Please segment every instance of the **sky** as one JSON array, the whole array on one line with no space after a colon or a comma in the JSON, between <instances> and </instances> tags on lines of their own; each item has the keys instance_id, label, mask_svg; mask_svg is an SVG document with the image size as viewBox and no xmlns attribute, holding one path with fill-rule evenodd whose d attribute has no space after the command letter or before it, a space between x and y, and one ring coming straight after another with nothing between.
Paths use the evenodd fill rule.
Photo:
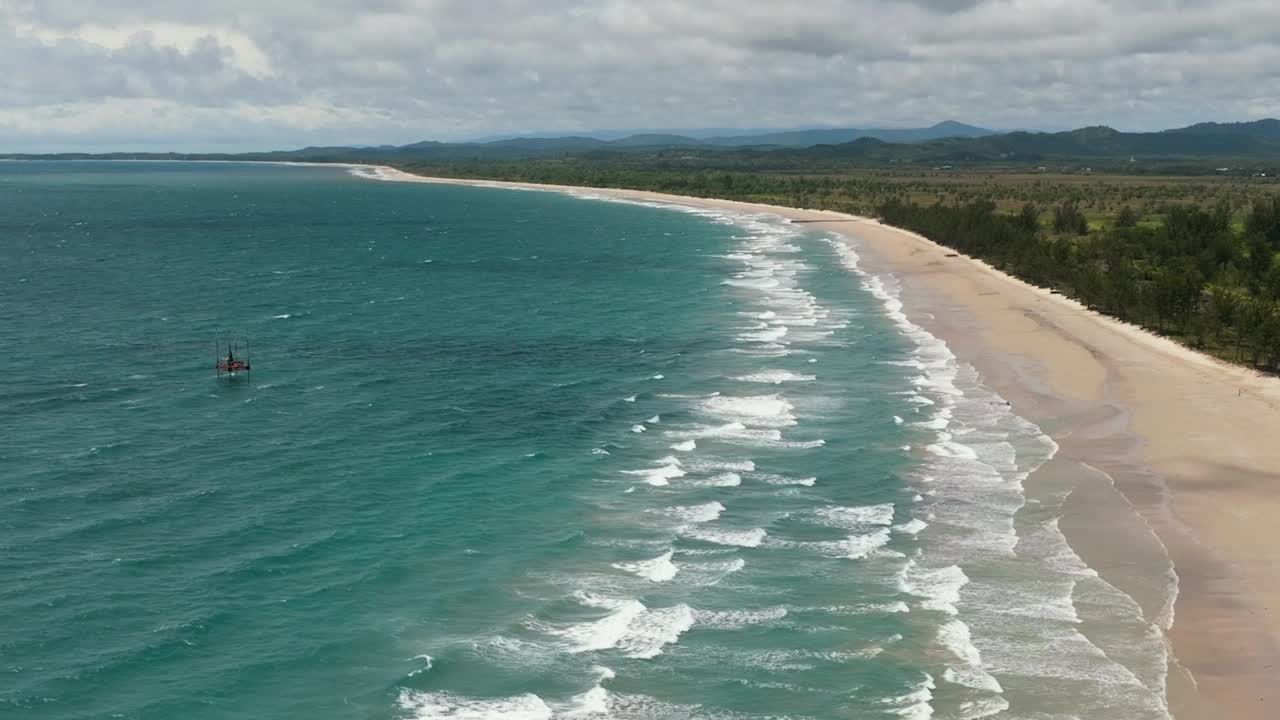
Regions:
<instances>
[{"instance_id":1,"label":"sky","mask_svg":"<svg viewBox=\"0 0 1280 720\"><path fill-rule=\"evenodd\" d=\"M316 144L390 144L551 131L575 132L621 128L918 127L949 119L996 128L1060 129L1101 124L1128 130L1164 129L1206 120L1234 121L1280 116L1280 0L521 0L0 0L0 152L141 150L226 151L290 148Z\"/></svg>"}]
</instances>

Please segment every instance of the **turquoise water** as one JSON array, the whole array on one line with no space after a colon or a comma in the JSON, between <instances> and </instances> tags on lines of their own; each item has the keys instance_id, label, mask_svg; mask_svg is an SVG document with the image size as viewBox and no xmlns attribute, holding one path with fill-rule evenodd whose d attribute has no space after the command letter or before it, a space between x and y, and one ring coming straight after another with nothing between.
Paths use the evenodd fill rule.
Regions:
<instances>
[{"instance_id":1,"label":"turquoise water","mask_svg":"<svg viewBox=\"0 0 1280 720\"><path fill-rule=\"evenodd\" d=\"M8 355L0 407L0 716L32 718L693 718L1164 717L1160 639L1069 550L1056 527L1058 496L1027 503L1022 481L1054 445L981 387L974 373L900 313L894 281L861 271L853 244L772 218L654 207L548 193L376 181L379 171L220 164L18 163L0 165L0 329ZM214 377L214 339L231 333L251 339L252 377ZM1126 644L1109 648L1087 630L1095 617Z\"/></svg>"}]
</instances>

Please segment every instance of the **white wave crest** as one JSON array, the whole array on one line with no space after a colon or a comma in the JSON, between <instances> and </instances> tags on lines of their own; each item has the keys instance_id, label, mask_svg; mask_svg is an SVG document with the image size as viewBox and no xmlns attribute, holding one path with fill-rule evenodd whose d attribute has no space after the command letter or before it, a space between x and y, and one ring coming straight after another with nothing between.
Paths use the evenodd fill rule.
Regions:
<instances>
[{"instance_id":1,"label":"white wave crest","mask_svg":"<svg viewBox=\"0 0 1280 720\"><path fill-rule=\"evenodd\" d=\"M784 370L764 370L757 372L733 378L738 381L767 384L780 384L790 382L806 382L815 380L817 376L802 374Z\"/></svg>"},{"instance_id":2,"label":"white wave crest","mask_svg":"<svg viewBox=\"0 0 1280 720\"><path fill-rule=\"evenodd\" d=\"M911 535L915 535L927 527L927 523L917 518L913 518L907 522L894 526L893 529L898 532Z\"/></svg>"},{"instance_id":3,"label":"white wave crest","mask_svg":"<svg viewBox=\"0 0 1280 720\"><path fill-rule=\"evenodd\" d=\"M908 561L899 574L899 587L904 592L922 598L921 607L953 615L957 614L956 604L960 601L960 590L970 581L959 566L953 565L937 568L921 567L914 559Z\"/></svg>"},{"instance_id":4,"label":"white wave crest","mask_svg":"<svg viewBox=\"0 0 1280 720\"><path fill-rule=\"evenodd\" d=\"M694 610L696 626L724 630L733 630L774 621L784 618L788 613L787 608L779 606L756 610L745 609L721 611L705 610Z\"/></svg>"},{"instance_id":5,"label":"white wave crest","mask_svg":"<svg viewBox=\"0 0 1280 720\"><path fill-rule=\"evenodd\" d=\"M664 486L669 485L669 480L683 476L687 473L681 468L679 460L669 457L658 460L660 464L656 467L634 470L620 471L624 474L643 477L646 483L655 486Z\"/></svg>"},{"instance_id":6,"label":"white wave crest","mask_svg":"<svg viewBox=\"0 0 1280 720\"><path fill-rule=\"evenodd\" d=\"M891 536L889 529L881 528L871 533L860 535L852 535L833 546L840 556L855 559L863 558L888 543Z\"/></svg>"},{"instance_id":7,"label":"white wave crest","mask_svg":"<svg viewBox=\"0 0 1280 720\"><path fill-rule=\"evenodd\" d=\"M888 706L888 711L907 720L930 720L933 716L932 702L933 698L933 691L936 686L932 676L926 674L924 680L912 691L899 696L879 701L883 705Z\"/></svg>"},{"instance_id":8,"label":"white wave crest","mask_svg":"<svg viewBox=\"0 0 1280 720\"><path fill-rule=\"evenodd\" d=\"M419 692L405 689L401 691L398 703L401 709L415 720L551 720L554 710L535 694L526 694L504 698L483 699L466 697L444 692L437 693Z\"/></svg>"},{"instance_id":9,"label":"white wave crest","mask_svg":"<svg viewBox=\"0 0 1280 720\"><path fill-rule=\"evenodd\" d=\"M892 502L867 506L830 506L816 509L815 514L821 523L828 526L844 529L858 529L873 525L890 525L894 519L895 508Z\"/></svg>"},{"instance_id":10,"label":"white wave crest","mask_svg":"<svg viewBox=\"0 0 1280 720\"><path fill-rule=\"evenodd\" d=\"M684 534L688 537L710 543L722 545L744 547L757 547L763 542L767 535L766 529L758 528L743 530L729 530L700 526L685 529Z\"/></svg>"},{"instance_id":11,"label":"white wave crest","mask_svg":"<svg viewBox=\"0 0 1280 720\"><path fill-rule=\"evenodd\" d=\"M663 512L686 522L695 523L708 522L719 518L725 507L719 502L713 501L704 504L691 506L678 506L666 508Z\"/></svg>"},{"instance_id":12,"label":"white wave crest","mask_svg":"<svg viewBox=\"0 0 1280 720\"><path fill-rule=\"evenodd\" d=\"M741 477L738 473L730 472L716 475L708 479L695 482L699 485L711 487L736 487L741 485Z\"/></svg>"},{"instance_id":13,"label":"white wave crest","mask_svg":"<svg viewBox=\"0 0 1280 720\"><path fill-rule=\"evenodd\" d=\"M627 563L614 563L613 567L629 572L653 582L663 582L668 581L675 577L679 569L677 565L672 562L673 550L652 559Z\"/></svg>"},{"instance_id":14,"label":"white wave crest","mask_svg":"<svg viewBox=\"0 0 1280 720\"><path fill-rule=\"evenodd\" d=\"M870 533L864 534L853 534L841 540L823 541L795 541L777 540L774 544L781 547L793 547L813 551L831 557L854 559L864 558L888 543L891 537L889 528L881 527Z\"/></svg>"},{"instance_id":15,"label":"white wave crest","mask_svg":"<svg viewBox=\"0 0 1280 720\"><path fill-rule=\"evenodd\" d=\"M743 472L750 472L755 470L755 463L750 460L732 460L697 458L688 459L686 466L691 470L698 472L724 471Z\"/></svg>"},{"instance_id":16,"label":"white wave crest","mask_svg":"<svg viewBox=\"0 0 1280 720\"><path fill-rule=\"evenodd\" d=\"M781 394L753 396L721 396L707 399L700 404L700 410L707 415L753 427L779 428L795 425L794 407L790 401Z\"/></svg>"},{"instance_id":17,"label":"white wave crest","mask_svg":"<svg viewBox=\"0 0 1280 720\"><path fill-rule=\"evenodd\" d=\"M941 644L953 653L960 662L959 665L948 667L943 677L949 682L980 690L996 693L1003 693L1000 683L982 668L979 650L972 642L968 626L960 620L952 620L940 627L937 636Z\"/></svg>"},{"instance_id":18,"label":"white wave crest","mask_svg":"<svg viewBox=\"0 0 1280 720\"><path fill-rule=\"evenodd\" d=\"M817 481L816 477L802 478L793 478L775 474L758 474L755 478L769 485L788 486L800 486L811 487L815 485Z\"/></svg>"},{"instance_id":19,"label":"white wave crest","mask_svg":"<svg viewBox=\"0 0 1280 720\"><path fill-rule=\"evenodd\" d=\"M782 436L780 430L764 428L749 428L742 423L736 421L716 426L698 425L688 429L666 431L669 437L684 439L708 439L712 438L729 442L740 442L757 445L780 441Z\"/></svg>"},{"instance_id":20,"label":"white wave crest","mask_svg":"<svg viewBox=\"0 0 1280 720\"><path fill-rule=\"evenodd\" d=\"M651 610L637 600L606 598L579 591L575 596L582 605L610 610L609 614L597 620L550 631L553 635L561 637L566 643L570 652L578 653L617 648L629 657L651 658L661 654L664 645L676 642L682 633L692 627L694 620L692 610L685 603Z\"/></svg>"}]
</instances>

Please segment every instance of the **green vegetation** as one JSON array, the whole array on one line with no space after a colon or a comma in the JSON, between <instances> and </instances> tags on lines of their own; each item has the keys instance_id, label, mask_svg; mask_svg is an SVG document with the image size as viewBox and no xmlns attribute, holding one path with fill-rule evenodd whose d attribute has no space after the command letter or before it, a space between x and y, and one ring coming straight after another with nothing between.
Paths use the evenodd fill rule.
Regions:
<instances>
[{"instance_id":1,"label":"green vegetation","mask_svg":"<svg viewBox=\"0 0 1280 720\"><path fill-rule=\"evenodd\" d=\"M1118 222L1102 231L1080 232L1078 210L1067 203L1054 208L1053 232L1047 232L1038 222L1040 211L1030 205L1017 215L998 214L990 201L925 206L893 199L880 206L879 214L886 223L907 228L1035 284L1056 289L1100 311L1174 337L1223 358L1272 369L1280 365L1280 262L1275 261L1280 245L1280 197L1255 201L1247 211L1244 231L1233 231L1229 205L1206 208L1177 205L1166 208L1163 221L1156 226L1123 225Z\"/></svg>"},{"instance_id":2,"label":"green vegetation","mask_svg":"<svg viewBox=\"0 0 1280 720\"><path fill-rule=\"evenodd\" d=\"M1232 222L1243 224L1243 209L1254 200L1280 191L1280 181L1273 177L1264 178L1225 176L1139 176L1027 172L1023 170L960 170L854 169L823 171L800 168L777 170L766 165L731 168L689 160L674 162L664 157L603 157L512 161L398 161L391 164L407 172L444 177L479 178L599 187L633 188L700 197L711 197L871 214L886 200L896 197L927 205L939 201L953 204L982 199L994 201L1001 212L1016 213L1028 202L1049 209L1063 202L1074 203L1092 224L1110 224L1125 205L1143 222L1158 222L1163 209L1172 204L1212 205L1225 202L1237 210Z\"/></svg>"}]
</instances>

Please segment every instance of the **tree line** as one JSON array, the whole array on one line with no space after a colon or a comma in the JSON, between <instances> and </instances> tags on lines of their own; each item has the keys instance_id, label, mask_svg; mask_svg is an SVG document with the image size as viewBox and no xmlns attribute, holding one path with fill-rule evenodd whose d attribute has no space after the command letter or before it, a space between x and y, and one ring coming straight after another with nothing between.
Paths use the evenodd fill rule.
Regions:
<instances>
[{"instance_id":1,"label":"tree line","mask_svg":"<svg viewBox=\"0 0 1280 720\"><path fill-rule=\"evenodd\" d=\"M1163 222L1154 226L1138 226L1132 213L1120 212L1108 229L1090 231L1081 212L1067 202L1051 209L1048 229L1041 221L1043 210L1028 203L1016 214L999 214L991 201L926 205L894 198L879 205L878 214L886 223L915 231L940 244L985 261L1002 270L1040 286L1055 289L1109 315L1138 324L1224 358L1273 370L1280 369L1280 242L1280 197L1255 200L1247 211L1242 229L1233 229L1231 209L1223 203L1209 208L1175 205L1162 209Z\"/></svg>"}]
</instances>

